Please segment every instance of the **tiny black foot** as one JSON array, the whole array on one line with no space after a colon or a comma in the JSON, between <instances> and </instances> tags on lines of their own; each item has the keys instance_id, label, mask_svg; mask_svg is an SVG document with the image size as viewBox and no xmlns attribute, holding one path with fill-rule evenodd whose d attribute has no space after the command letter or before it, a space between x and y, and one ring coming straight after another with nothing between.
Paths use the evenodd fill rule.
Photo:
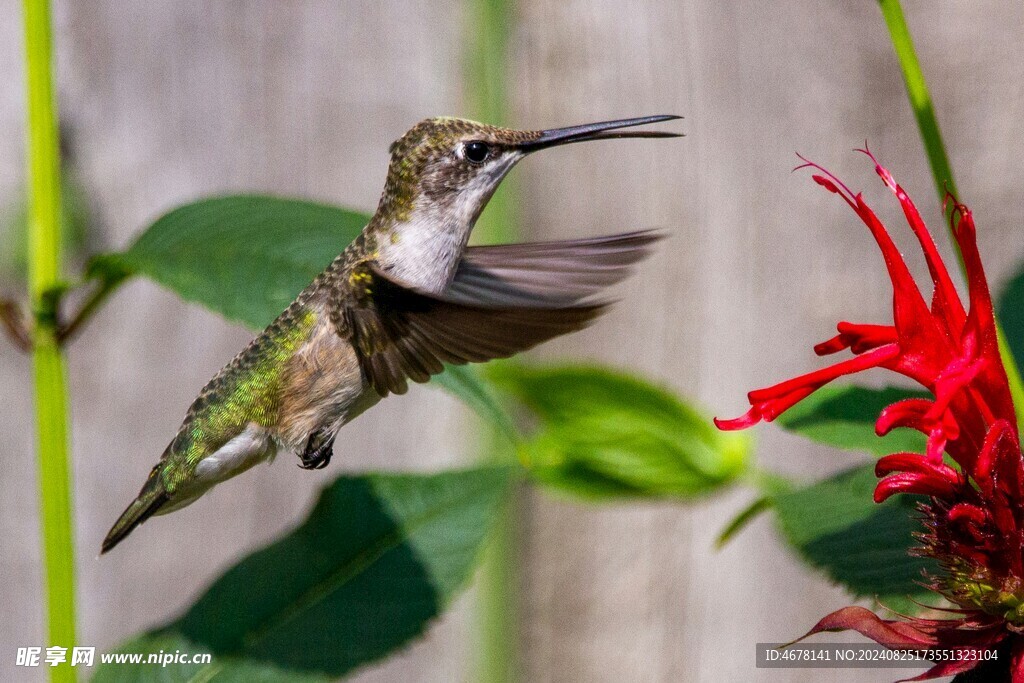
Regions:
<instances>
[{"instance_id":1,"label":"tiny black foot","mask_svg":"<svg viewBox=\"0 0 1024 683\"><path fill-rule=\"evenodd\" d=\"M303 453L300 456L300 466L304 469L322 469L328 465L333 455L334 434L325 429L318 429L310 435Z\"/></svg>"}]
</instances>

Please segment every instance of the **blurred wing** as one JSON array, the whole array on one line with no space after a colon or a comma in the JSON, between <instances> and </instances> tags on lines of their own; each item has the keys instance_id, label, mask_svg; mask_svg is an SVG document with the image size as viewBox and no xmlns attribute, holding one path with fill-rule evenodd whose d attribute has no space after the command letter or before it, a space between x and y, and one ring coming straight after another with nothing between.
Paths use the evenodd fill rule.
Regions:
<instances>
[{"instance_id":1,"label":"blurred wing","mask_svg":"<svg viewBox=\"0 0 1024 683\"><path fill-rule=\"evenodd\" d=\"M659 236L649 232L574 241L470 248L460 263L451 287L439 296L421 292L392 279L370 260L354 267L346 287L334 291L334 323L339 334L353 344L366 379L379 395L406 393L408 379L422 383L443 370L443 363L462 364L507 357L564 334L582 329L604 311L606 303L589 301L596 292L624 278L630 265L642 258Z\"/></svg>"},{"instance_id":2,"label":"blurred wing","mask_svg":"<svg viewBox=\"0 0 1024 683\"><path fill-rule=\"evenodd\" d=\"M648 230L580 240L473 247L468 248L445 295L450 301L501 306L511 306L540 308L578 303L589 299L601 290L622 280L629 274L631 266L648 255L653 244L664 236Z\"/></svg>"},{"instance_id":3,"label":"blurred wing","mask_svg":"<svg viewBox=\"0 0 1024 683\"><path fill-rule=\"evenodd\" d=\"M354 268L348 289L336 319L337 332L352 343L367 381L381 397L391 393L401 394L407 392L407 379L422 383L443 370L443 363L463 364L507 357L557 336L583 328L603 311L604 304L553 306L547 308L479 305L465 301L457 302L417 291L393 281L370 262Z\"/></svg>"}]
</instances>

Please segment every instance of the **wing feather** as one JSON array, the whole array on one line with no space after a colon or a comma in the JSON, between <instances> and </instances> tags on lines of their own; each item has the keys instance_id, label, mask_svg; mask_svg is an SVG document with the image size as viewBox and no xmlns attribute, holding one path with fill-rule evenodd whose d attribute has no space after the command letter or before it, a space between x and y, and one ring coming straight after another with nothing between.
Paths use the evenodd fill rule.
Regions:
<instances>
[{"instance_id":1,"label":"wing feather","mask_svg":"<svg viewBox=\"0 0 1024 683\"><path fill-rule=\"evenodd\" d=\"M333 318L338 333L353 343L365 378L379 395L406 393L409 381L425 382L443 370L443 363L462 364L508 357L553 338L586 327L607 308L607 303L592 300L598 292L626 277L630 266L643 258L660 235L648 232L640 232L584 240L469 248L459 265L452 286L441 295L420 292L391 278L373 261L363 261L352 268L346 287L335 287L331 302L341 313Z\"/></svg>"}]
</instances>

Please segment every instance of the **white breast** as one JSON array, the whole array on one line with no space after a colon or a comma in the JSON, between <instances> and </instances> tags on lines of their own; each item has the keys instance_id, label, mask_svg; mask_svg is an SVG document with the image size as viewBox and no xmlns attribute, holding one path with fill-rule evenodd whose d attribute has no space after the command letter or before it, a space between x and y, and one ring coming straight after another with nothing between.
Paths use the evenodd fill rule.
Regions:
<instances>
[{"instance_id":1,"label":"white breast","mask_svg":"<svg viewBox=\"0 0 1024 683\"><path fill-rule=\"evenodd\" d=\"M266 459L274 454L274 445L267 431L255 423L250 423L246 429L226 443L219 449L202 460L196 465L195 472L198 484L211 486L246 470Z\"/></svg>"},{"instance_id":2,"label":"white breast","mask_svg":"<svg viewBox=\"0 0 1024 683\"><path fill-rule=\"evenodd\" d=\"M468 238L469 229L460 226L452 220L452 216L447 216L430 209L417 208L408 221L396 227L394 240L383 244L379 248L378 260L390 276L407 285L426 292L439 293L447 287Z\"/></svg>"}]
</instances>

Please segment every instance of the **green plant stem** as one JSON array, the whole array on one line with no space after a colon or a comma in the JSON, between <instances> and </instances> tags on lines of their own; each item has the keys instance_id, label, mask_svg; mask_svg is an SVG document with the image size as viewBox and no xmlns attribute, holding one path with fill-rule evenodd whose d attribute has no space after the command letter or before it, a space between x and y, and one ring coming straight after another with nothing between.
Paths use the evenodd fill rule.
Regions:
<instances>
[{"instance_id":1,"label":"green plant stem","mask_svg":"<svg viewBox=\"0 0 1024 683\"><path fill-rule=\"evenodd\" d=\"M519 521L523 498L514 491L510 496L505 515L497 521L484 555L477 596L477 618L479 636L473 680L483 683L512 683L518 679L518 631L517 594ZM508 125L507 76L509 72L507 35L512 22L510 0L469 0L465 3L467 47L464 56L464 106L469 115L479 120L496 125ZM484 242L508 242L516 237L515 197L517 193L514 178L505 178L475 227L475 237ZM486 445L487 460L496 461L514 461L514 449L508 448L506 440L492 433Z\"/></svg>"},{"instance_id":2,"label":"green plant stem","mask_svg":"<svg viewBox=\"0 0 1024 683\"><path fill-rule=\"evenodd\" d=\"M483 683L511 683L520 679L517 643L519 639L518 602L520 514L523 502L521 487L514 485L510 492L503 516L499 516L495 523L484 551L477 595L477 607L480 638L473 680ZM491 430L488 453L491 461L505 462L514 458L514 449L509 447L508 440L495 430Z\"/></svg>"},{"instance_id":3,"label":"green plant stem","mask_svg":"<svg viewBox=\"0 0 1024 683\"><path fill-rule=\"evenodd\" d=\"M1007 375L1011 395L1019 428L1024 426L1024 383L1015 357L1006 340L1006 336L1000 323L996 320L997 339L1000 356Z\"/></svg>"},{"instance_id":4,"label":"green plant stem","mask_svg":"<svg viewBox=\"0 0 1024 683\"><path fill-rule=\"evenodd\" d=\"M57 340L57 297L49 294L58 287L60 278L60 161L53 70L50 10L48 0L24 0L25 45L27 69L29 209L29 292L34 318L32 358L37 428L41 506L42 543L44 556L49 646L72 647L75 643L74 557L71 512L71 485L67 441L67 397L64 362ZM52 681L74 681L76 670L67 663L49 668Z\"/></svg>"},{"instance_id":5,"label":"green plant stem","mask_svg":"<svg viewBox=\"0 0 1024 683\"><path fill-rule=\"evenodd\" d=\"M512 22L510 0L469 0L466 4L467 24L464 34L467 38L464 72L464 106L471 117L493 125L510 125L507 92L507 80L509 69L509 50L507 36ZM516 237L517 218L515 212L516 181L513 174L502 182L474 229L475 236L484 242L507 241Z\"/></svg>"},{"instance_id":6,"label":"green plant stem","mask_svg":"<svg viewBox=\"0 0 1024 683\"><path fill-rule=\"evenodd\" d=\"M57 340L62 345L71 340L81 329L84 325L117 288L124 281L124 277L104 277L87 297L81 307L69 323L60 326L57 332Z\"/></svg>"},{"instance_id":7,"label":"green plant stem","mask_svg":"<svg viewBox=\"0 0 1024 683\"><path fill-rule=\"evenodd\" d=\"M954 207L944 201L948 193L959 196L930 95L899 0L879 0L879 4L891 38L895 52L901 68L908 95L918 126L929 162L939 199L945 206L944 215L952 236L951 218ZM996 325L1001 359L1005 369L1019 424L1024 426L1024 382L1014 357L1007 343L1001 326L997 321ZM955 248L962 272L965 276L964 264L959 249ZM953 238L954 247L958 244Z\"/></svg>"},{"instance_id":8,"label":"green plant stem","mask_svg":"<svg viewBox=\"0 0 1024 683\"><path fill-rule=\"evenodd\" d=\"M943 142L931 98L899 0L878 0L902 71L910 102L922 137L940 202L944 200L947 192L957 195L951 167ZM953 207L946 207L947 220Z\"/></svg>"}]
</instances>

